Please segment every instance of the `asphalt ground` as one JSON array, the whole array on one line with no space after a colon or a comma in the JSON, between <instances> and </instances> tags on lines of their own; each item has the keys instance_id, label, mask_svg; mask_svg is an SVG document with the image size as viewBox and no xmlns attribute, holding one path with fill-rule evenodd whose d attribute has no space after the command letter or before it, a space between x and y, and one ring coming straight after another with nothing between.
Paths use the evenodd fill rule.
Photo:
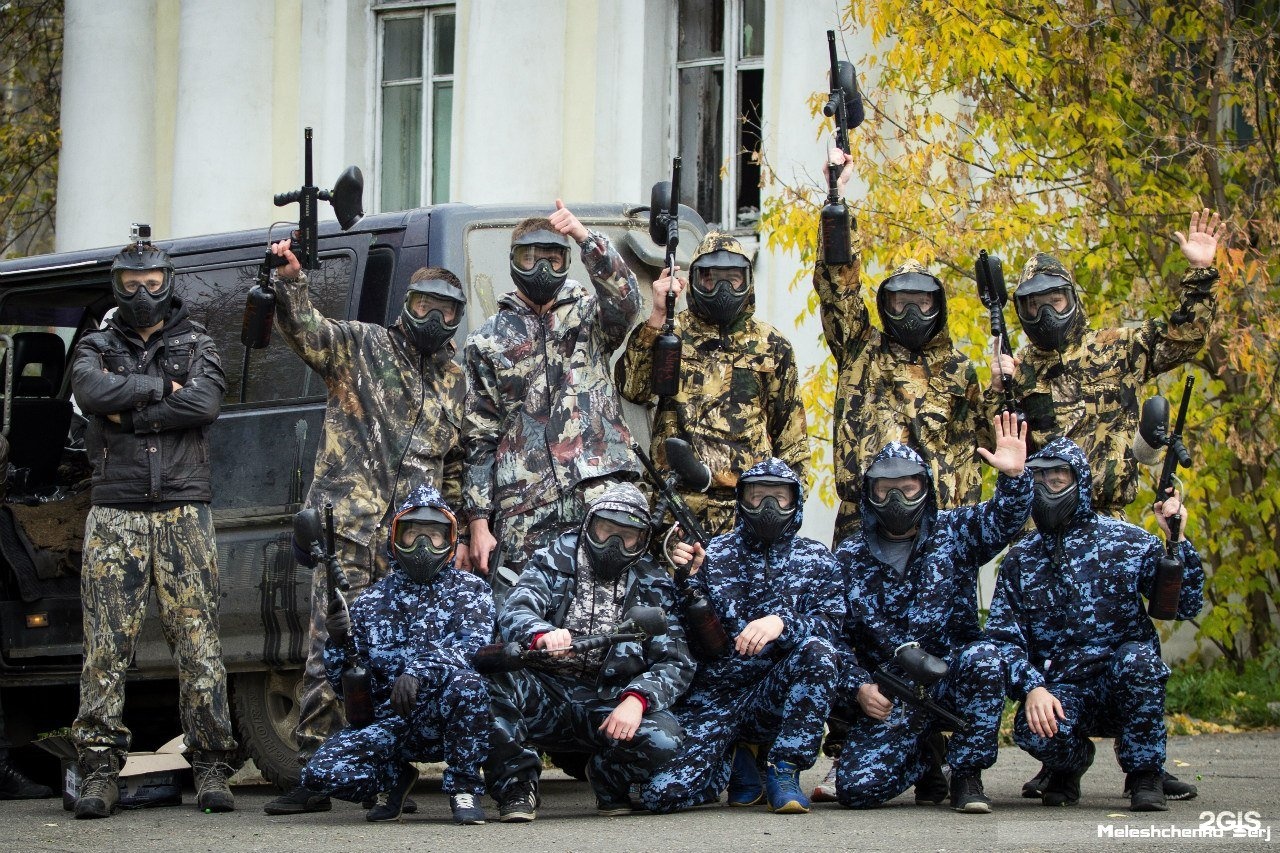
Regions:
<instances>
[{"instance_id":1,"label":"asphalt ground","mask_svg":"<svg viewBox=\"0 0 1280 853\"><path fill-rule=\"evenodd\" d=\"M1002 748L998 765L984 773L985 789L995 802L991 815L960 815L944 807L915 806L910 791L881 809L854 812L834 804L816 805L810 815L775 816L762 807L740 809L717 805L668 816L598 817L588 787L553 770L544 775L541 807L534 823L454 827L437 777L422 780L413 793L420 811L396 824L368 824L359 805L337 802L329 813L273 818L262 813L262 805L277 794L267 785L236 785L237 812L210 816L195 810L193 792L188 788L182 806L120 812L110 820L76 821L56 800L0 802L0 849L15 851L213 851L231 853L242 851L447 851L521 853L544 851L839 851L1098 850L1126 848L1148 850L1252 850L1280 846L1280 731L1170 738L1169 769L1200 787L1198 799L1170 804L1170 812L1134 815L1121 795L1123 776L1114 762L1110 741L1100 741L1096 763L1083 780L1083 799L1076 807L1051 809L1019 796L1022 783L1038 769L1034 761L1015 747ZM818 782L830 764L825 758L803 776L807 789ZM1172 831L1192 833L1221 829L1223 838L1170 838ZM1123 839L1122 833L1153 830L1164 837ZM1257 826L1255 837L1234 837L1233 828ZM486 799L491 818L496 818L496 806Z\"/></svg>"}]
</instances>

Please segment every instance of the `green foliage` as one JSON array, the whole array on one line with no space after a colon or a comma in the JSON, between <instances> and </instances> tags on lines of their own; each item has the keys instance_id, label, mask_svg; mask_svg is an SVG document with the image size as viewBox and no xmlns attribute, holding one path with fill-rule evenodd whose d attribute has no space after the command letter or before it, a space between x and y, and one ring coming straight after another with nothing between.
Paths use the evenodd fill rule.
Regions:
<instances>
[{"instance_id":1,"label":"green foliage","mask_svg":"<svg viewBox=\"0 0 1280 853\"><path fill-rule=\"evenodd\" d=\"M851 0L842 25L872 35L876 50L856 61L868 106L867 122L851 134L855 171L866 193L852 200L862 239L862 263L869 283L912 256L939 271L947 286L951 334L986 379L987 320L973 284L973 259L982 247L1004 258L1010 279L1034 252L1049 249L1075 268L1093 326L1136 323L1149 316L1167 316L1174 306L1173 288L1186 266L1171 234L1187 227L1188 213L1206 206L1220 211L1231 229L1219 252L1218 316L1203 354L1191 367L1198 379L1186 437L1196 466L1183 477L1192 514L1189 532L1209 564L1208 601L1198 633L1237 666L1276 643L1280 587L1280 478L1268 475L1280 462L1280 349L1280 103L1280 1L1243 4L1077 0L1045 4L983 0ZM819 187L781 187L765 207L761 223L771 246L796 252L806 266L813 262ZM821 449L829 449L834 372L830 360L805 377L803 391ZM818 492L830 498L830 467L818 471ZM1160 379L1159 391L1181 386L1182 370ZM1137 519L1152 500L1150 488L1129 511ZM808 296L808 269L791 286ZM810 99L816 117L825 92Z\"/></svg>"},{"instance_id":2,"label":"green foliage","mask_svg":"<svg viewBox=\"0 0 1280 853\"><path fill-rule=\"evenodd\" d=\"M1256 659L1245 662L1241 673L1221 661L1206 667L1191 662L1173 670L1167 685L1166 713L1171 716L1184 715L1192 719L1245 728L1273 727L1280 724L1280 668L1275 663Z\"/></svg>"}]
</instances>

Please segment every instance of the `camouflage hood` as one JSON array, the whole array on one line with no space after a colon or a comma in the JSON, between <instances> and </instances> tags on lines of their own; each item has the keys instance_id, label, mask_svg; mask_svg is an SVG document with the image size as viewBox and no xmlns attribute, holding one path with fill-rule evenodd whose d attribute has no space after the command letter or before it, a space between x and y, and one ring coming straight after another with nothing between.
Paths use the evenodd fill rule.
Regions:
<instances>
[{"instance_id":1,"label":"camouflage hood","mask_svg":"<svg viewBox=\"0 0 1280 853\"><path fill-rule=\"evenodd\" d=\"M1028 460L1054 457L1066 460L1073 470L1077 481L1079 496L1074 519L1078 521L1092 517L1094 513L1092 494L1092 473L1085 454L1078 445L1066 438L1059 437L1051 440L1044 448L1030 456Z\"/></svg>"},{"instance_id":2,"label":"camouflage hood","mask_svg":"<svg viewBox=\"0 0 1280 853\"><path fill-rule=\"evenodd\" d=\"M1055 256L1042 252L1034 255L1025 263L1016 286L1010 297L1015 300L1015 314L1016 312L1016 300L1023 285L1038 275L1048 275L1063 278L1069 283L1075 295L1077 306L1077 311L1073 322L1066 334L1066 346L1071 347L1080 343L1088 327L1086 309L1082 290L1078 285L1070 269Z\"/></svg>"},{"instance_id":3,"label":"camouflage hood","mask_svg":"<svg viewBox=\"0 0 1280 853\"><path fill-rule=\"evenodd\" d=\"M576 574L580 583L578 589L582 590L595 580L593 571L585 549L587 527L593 515L602 510L612 510L629 513L638 517L647 523L651 520L649 503L643 492L632 482L621 482L611 486L590 503L577 532Z\"/></svg>"},{"instance_id":4,"label":"camouflage hood","mask_svg":"<svg viewBox=\"0 0 1280 853\"><path fill-rule=\"evenodd\" d=\"M894 441L885 446L867 468L868 472L879 461L893 459L900 459L920 465L924 468L926 483L926 506L920 521L920 529L916 540L922 540L928 536L938 513L936 486L932 469L916 451L904 443ZM864 472L861 494L861 510L864 532L874 533L878 523L870 501L871 491L867 476ZM874 542L876 538L868 536L866 541Z\"/></svg>"},{"instance_id":5,"label":"camouflage hood","mask_svg":"<svg viewBox=\"0 0 1280 853\"><path fill-rule=\"evenodd\" d=\"M695 263L700 257L721 251L741 256L746 261L748 272L748 286L746 298L740 312L733 322L723 329L724 335L744 331L753 317L756 305L755 294L755 269L750 256L735 236L714 230L707 233L694 250L689 266L689 287L693 288L692 270ZM710 332L720 333L718 327L689 311L685 322L700 327ZM686 303L690 299L686 295Z\"/></svg>"},{"instance_id":6,"label":"camouflage hood","mask_svg":"<svg viewBox=\"0 0 1280 853\"><path fill-rule=\"evenodd\" d=\"M448 516L452 520L455 542L458 531L458 525L455 515L437 489L429 483L423 483L414 488L407 499L399 506L393 518L411 509L423 507L438 509ZM386 545L386 550L390 560L390 564L393 569L398 568L392 543L392 536L394 524L389 524ZM454 560L451 556L449 566L454 565Z\"/></svg>"},{"instance_id":7,"label":"camouflage hood","mask_svg":"<svg viewBox=\"0 0 1280 853\"><path fill-rule=\"evenodd\" d=\"M805 495L804 484L784 461L775 457L770 457L754 465L740 476L736 490L737 501L741 500L743 487L742 480L757 476L772 476L786 479L795 485L797 492L797 513L785 532L774 544L784 543L793 537L802 526L804 515L803 511ZM735 525L736 532L741 536L748 537L753 541L758 541L746 526L739 512Z\"/></svg>"}]
</instances>

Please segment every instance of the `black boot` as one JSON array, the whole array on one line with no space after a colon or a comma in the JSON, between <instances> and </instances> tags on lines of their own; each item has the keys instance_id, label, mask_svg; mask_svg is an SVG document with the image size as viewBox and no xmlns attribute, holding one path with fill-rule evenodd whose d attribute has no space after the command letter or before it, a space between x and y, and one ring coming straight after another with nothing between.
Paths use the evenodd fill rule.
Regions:
<instances>
[{"instance_id":1,"label":"black boot","mask_svg":"<svg viewBox=\"0 0 1280 853\"><path fill-rule=\"evenodd\" d=\"M977 814L986 814L991 812L992 801L985 795L981 779L980 771L953 771L950 787L950 804L952 809L959 812Z\"/></svg>"},{"instance_id":2,"label":"black boot","mask_svg":"<svg viewBox=\"0 0 1280 853\"><path fill-rule=\"evenodd\" d=\"M1077 804L1081 796L1080 783L1081 779L1094 760L1096 749L1092 741L1086 740L1086 756L1083 765L1073 770L1052 771L1043 791L1042 803L1047 806L1069 806Z\"/></svg>"},{"instance_id":3,"label":"black boot","mask_svg":"<svg viewBox=\"0 0 1280 853\"><path fill-rule=\"evenodd\" d=\"M19 771L10 761L7 750L0 752L0 800L37 799L48 798L54 796L53 790L47 786L35 783Z\"/></svg>"},{"instance_id":4,"label":"black boot","mask_svg":"<svg viewBox=\"0 0 1280 853\"><path fill-rule=\"evenodd\" d=\"M1126 777L1126 789L1131 790L1131 810L1137 812L1167 811L1168 807L1163 787L1163 773L1159 770L1141 770L1129 773Z\"/></svg>"},{"instance_id":5,"label":"black boot","mask_svg":"<svg viewBox=\"0 0 1280 853\"><path fill-rule=\"evenodd\" d=\"M287 815L330 811L332 806L329 796L306 788L299 785L290 791L268 802L264 807L264 812L269 815Z\"/></svg>"},{"instance_id":6,"label":"black boot","mask_svg":"<svg viewBox=\"0 0 1280 853\"><path fill-rule=\"evenodd\" d=\"M1021 795L1023 798L1036 799L1042 798L1045 787L1047 785L1051 772L1047 766L1042 764L1037 774L1025 783L1022 787Z\"/></svg>"},{"instance_id":7,"label":"black boot","mask_svg":"<svg viewBox=\"0 0 1280 853\"><path fill-rule=\"evenodd\" d=\"M118 778L120 764L116 755L109 750L88 749L80 754L79 767L82 779L80 793L75 805L74 814L76 819L90 819L110 817L116 809L119 797Z\"/></svg>"},{"instance_id":8,"label":"black boot","mask_svg":"<svg viewBox=\"0 0 1280 853\"><path fill-rule=\"evenodd\" d=\"M948 798L949 790L948 779L944 771L944 761L948 742L941 733L936 733L928 739L926 750L929 764L925 771L916 781L914 787L916 805L938 805Z\"/></svg>"}]
</instances>

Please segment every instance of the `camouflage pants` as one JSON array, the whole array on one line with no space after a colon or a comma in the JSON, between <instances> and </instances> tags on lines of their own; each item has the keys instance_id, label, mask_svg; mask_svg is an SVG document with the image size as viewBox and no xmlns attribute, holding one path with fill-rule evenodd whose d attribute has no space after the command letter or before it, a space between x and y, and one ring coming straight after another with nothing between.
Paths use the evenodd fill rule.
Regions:
<instances>
[{"instance_id":1,"label":"camouflage pants","mask_svg":"<svg viewBox=\"0 0 1280 853\"><path fill-rule=\"evenodd\" d=\"M619 702L598 699L595 687L542 672L526 670L489 676L494 727L485 772L488 789L495 798L511 784L537 780L542 766L538 755L528 744L536 743L549 751L586 751L593 754L589 767L591 783L598 799L611 802L626 801L629 786L647 779L654 769L669 761L679 748L683 737L680 725L669 711L646 712L632 740L622 741L605 736L599 728Z\"/></svg>"},{"instance_id":2,"label":"camouflage pants","mask_svg":"<svg viewBox=\"0 0 1280 853\"><path fill-rule=\"evenodd\" d=\"M679 754L652 777L641 793L645 806L655 813L668 813L715 801L729 783L731 750L736 743L772 743L768 756L769 762L788 761L805 770L816 761L825 719L839 677L836 651L826 639L809 637L763 676L740 688L696 683L676 707L676 715L687 733Z\"/></svg>"},{"instance_id":3,"label":"camouflage pants","mask_svg":"<svg viewBox=\"0 0 1280 853\"><path fill-rule=\"evenodd\" d=\"M455 670L438 690L421 689L415 708L409 720L397 715L386 702L377 709L375 722L362 728L346 727L318 748L304 769L301 780L304 787L354 802L371 800L380 792L392 790L410 762L447 762L442 787L446 794L463 793L484 794L481 768L487 753L490 728L488 688L483 677L471 670Z\"/></svg>"},{"instance_id":4,"label":"camouflage pants","mask_svg":"<svg viewBox=\"0 0 1280 853\"><path fill-rule=\"evenodd\" d=\"M132 511L103 506L92 506L86 522L81 590L83 609L84 659L80 682L80 708L71 732L80 752L93 748L113 750L122 763L131 744L131 732L122 723L126 671L132 659L153 585L164 635L177 660L179 673L179 706L186 744L191 753L212 753L211 758L228 761L236 746L229 715L226 674L222 661L217 619L219 589L214 526L208 504L198 503L160 511Z\"/></svg>"},{"instance_id":5,"label":"camouflage pants","mask_svg":"<svg viewBox=\"0 0 1280 853\"><path fill-rule=\"evenodd\" d=\"M1089 736L1114 737L1117 760L1126 773L1138 770L1163 770L1166 754L1166 729L1164 721L1165 685L1170 671L1150 644L1131 642L1123 645L1114 653L1105 669L1095 680L1085 683L1047 684L1049 691L1061 702L1066 718L1059 721L1057 734L1050 740L1033 734L1027 725L1024 707L1020 707L1016 715L1013 734L1015 743L1052 769L1073 770L1083 766L1087 752L1085 742Z\"/></svg>"},{"instance_id":6,"label":"camouflage pants","mask_svg":"<svg viewBox=\"0 0 1280 853\"><path fill-rule=\"evenodd\" d=\"M618 481L613 478L595 478L579 484L572 493L563 495L556 500L520 513L504 513L492 519L493 533L502 551L502 566L507 570L511 586L536 551L546 546L562 533L580 524L589 503ZM503 596L509 587L491 573L491 582L500 587Z\"/></svg>"},{"instance_id":7,"label":"camouflage pants","mask_svg":"<svg viewBox=\"0 0 1280 853\"><path fill-rule=\"evenodd\" d=\"M299 707L299 719L296 731L300 763L306 764L314 752L332 735L346 724L342 706L327 678L324 663L324 645L328 637L325 621L328 606L325 570L318 566L313 573L309 646ZM375 550L338 537L336 541L337 555L351 588L342 594L349 604L370 585L385 576L389 570L389 559L381 546Z\"/></svg>"},{"instance_id":8,"label":"camouflage pants","mask_svg":"<svg viewBox=\"0 0 1280 853\"><path fill-rule=\"evenodd\" d=\"M874 720L855 709L837 765L837 799L850 808L871 808L892 800L917 781L929 766L928 740L940 731L940 724L928 713L897 701L887 721ZM970 731L951 735L947 752L947 761L953 771L976 771L992 767L997 757L999 724L1005 697L1004 667L998 651L990 642L978 641L963 648L947 676L932 688L933 700L969 721Z\"/></svg>"}]
</instances>

